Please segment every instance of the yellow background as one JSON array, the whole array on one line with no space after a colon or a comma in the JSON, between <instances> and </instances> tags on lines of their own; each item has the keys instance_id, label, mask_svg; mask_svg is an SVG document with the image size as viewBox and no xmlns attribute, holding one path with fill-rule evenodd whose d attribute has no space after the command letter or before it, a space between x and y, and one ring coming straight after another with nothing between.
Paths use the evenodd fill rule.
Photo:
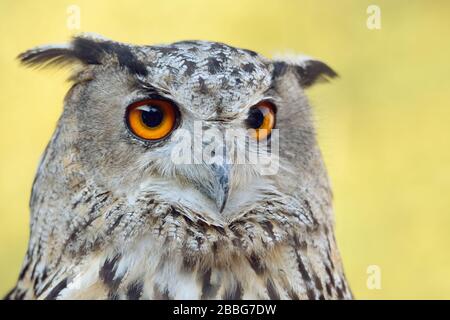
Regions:
<instances>
[{"instance_id":1,"label":"yellow background","mask_svg":"<svg viewBox=\"0 0 450 320\"><path fill-rule=\"evenodd\" d=\"M17 54L35 45L64 42L77 32L95 32L116 40L141 44L151 44L186 39L202 39L220 41L258 51L269 57L278 52L300 52L323 59L342 75L337 81L311 89L309 95L315 108L320 142L334 187L337 235L347 275L356 298L450 298L450 42L450 1L367 1L363 0L297 1L239 0L148 1L24 1L0 0L0 287L1 296L14 285L27 244L29 214L27 204L32 181L39 157L51 135L62 107L62 99L69 86L65 79L69 72L49 70L36 71L20 67L14 59ZM381 9L381 30L369 30L366 26L367 6L376 3ZM381 290L369 290L366 285L367 267L375 264L381 269ZM68 5L78 5L81 13L81 30L71 30L67 27Z\"/></svg>"}]
</instances>

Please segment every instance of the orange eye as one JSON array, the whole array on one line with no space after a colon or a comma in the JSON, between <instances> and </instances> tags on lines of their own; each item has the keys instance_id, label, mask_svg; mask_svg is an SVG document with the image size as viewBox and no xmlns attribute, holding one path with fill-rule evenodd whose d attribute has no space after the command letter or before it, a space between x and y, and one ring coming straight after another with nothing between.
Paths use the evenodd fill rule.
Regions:
<instances>
[{"instance_id":1,"label":"orange eye","mask_svg":"<svg viewBox=\"0 0 450 320\"><path fill-rule=\"evenodd\" d=\"M150 99L137 102L130 105L127 110L126 118L129 129L137 136L142 139L149 140L158 140L167 136L174 128L176 121L176 113L175 106L171 102L164 100Z\"/></svg>"},{"instance_id":2,"label":"orange eye","mask_svg":"<svg viewBox=\"0 0 450 320\"><path fill-rule=\"evenodd\" d=\"M250 109L246 123L250 129L255 129L253 135L258 141L267 138L270 134L275 125L275 109L274 105L267 101L262 101Z\"/></svg>"}]
</instances>

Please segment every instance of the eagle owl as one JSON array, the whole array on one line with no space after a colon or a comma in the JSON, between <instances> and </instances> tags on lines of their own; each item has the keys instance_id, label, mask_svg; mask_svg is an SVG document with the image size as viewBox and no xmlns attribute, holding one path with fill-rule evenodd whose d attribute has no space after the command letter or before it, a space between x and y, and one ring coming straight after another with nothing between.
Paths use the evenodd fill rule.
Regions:
<instances>
[{"instance_id":1,"label":"eagle owl","mask_svg":"<svg viewBox=\"0 0 450 320\"><path fill-rule=\"evenodd\" d=\"M19 55L21 62L28 66L71 65L75 68L70 80L74 83L65 98L63 111L37 170L30 199L31 230L28 248L16 286L8 295L8 299L347 299L353 296L346 281L334 234L331 189L315 135L311 111L304 90L317 82L335 77L336 73L324 63L310 58L282 58L270 60L255 52L215 42L199 41L182 41L166 45L138 46L116 42L98 36L80 35L67 44L36 47ZM176 161L177 149L190 153L187 161ZM235 129L244 139L232 139L226 133ZM276 170L267 170L268 157ZM245 161L255 154L258 161ZM222 133L224 142L216 137Z\"/></svg>"}]
</instances>

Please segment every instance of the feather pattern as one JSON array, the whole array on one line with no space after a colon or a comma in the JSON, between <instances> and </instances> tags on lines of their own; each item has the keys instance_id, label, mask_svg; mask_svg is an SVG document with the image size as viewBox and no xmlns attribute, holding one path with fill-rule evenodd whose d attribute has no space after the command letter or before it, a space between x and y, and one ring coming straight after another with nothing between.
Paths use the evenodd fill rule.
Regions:
<instances>
[{"instance_id":1,"label":"feather pattern","mask_svg":"<svg viewBox=\"0 0 450 320\"><path fill-rule=\"evenodd\" d=\"M85 65L79 76L90 81L77 81L66 96L64 110L37 171L31 194L31 231L29 244L16 287L8 294L7 299L346 299L353 297L345 278L334 234L330 187L315 137L309 106L301 85L309 86L322 76L332 77L336 74L322 63L312 62L287 66L287 62L273 62L253 52L217 43L198 41L184 41L172 45L136 47L107 40L78 37L68 46L41 47L26 52L19 57L25 64L32 65L78 61ZM126 106L147 93L150 86L153 95L159 94L176 102L183 118L178 125L190 132L193 120L203 120L203 127L225 128L243 124L249 108L263 98L270 97L277 105L277 124L283 130L279 156L279 174L266 176L258 175L255 165L232 165L228 202L225 211L214 209L214 194L218 180L211 179L211 167L204 163L180 166L168 161L177 133L164 140L149 144L135 139L126 129L123 119ZM235 145L239 148L249 147L246 143Z\"/></svg>"}]
</instances>

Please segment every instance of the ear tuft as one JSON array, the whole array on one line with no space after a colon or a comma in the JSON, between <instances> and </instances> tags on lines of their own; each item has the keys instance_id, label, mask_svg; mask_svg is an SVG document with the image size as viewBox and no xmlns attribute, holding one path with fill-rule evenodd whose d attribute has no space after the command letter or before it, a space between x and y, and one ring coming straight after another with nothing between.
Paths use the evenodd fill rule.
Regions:
<instances>
[{"instance_id":1,"label":"ear tuft","mask_svg":"<svg viewBox=\"0 0 450 320\"><path fill-rule=\"evenodd\" d=\"M324 62L305 56L284 56L286 57L276 58L273 63L274 67L272 72L273 78L277 78L283 75L289 69L294 71L299 80L300 85L306 88L320 82L328 82L332 78L338 77L338 74Z\"/></svg>"},{"instance_id":2,"label":"ear tuft","mask_svg":"<svg viewBox=\"0 0 450 320\"><path fill-rule=\"evenodd\" d=\"M44 66L42 67L51 66L59 66L68 64L74 62L76 59L74 55L71 46L66 44L62 44L58 45L49 45L36 47L19 54L17 58L26 66Z\"/></svg>"},{"instance_id":3,"label":"ear tuft","mask_svg":"<svg viewBox=\"0 0 450 320\"><path fill-rule=\"evenodd\" d=\"M27 51L19 55L18 58L22 63L28 66L59 66L74 63L80 63L84 65L97 65L102 64L108 61L112 63L116 63L120 66L126 68L130 73L142 76L147 76L147 70L145 64L139 60L137 56L133 53L131 46L122 43L114 42L98 36L94 37L91 35L82 35L74 38L70 44L41 46Z\"/></svg>"},{"instance_id":4,"label":"ear tuft","mask_svg":"<svg viewBox=\"0 0 450 320\"><path fill-rule=\"evenodd\" d=\"M82 34L84 35L74 37L69 44L61 44L40 46L29 50L19 55L18 58L25 66L40 66L44 67L53 66L65 66L65 65L78 62L86 65L95 64L100 64L104 56L111 53L112 42L104 38L97 36L95 37L90 34Z\"/></svg>"},{"instance_id":5,"label":"ear tuft","mask_svg":"<svg viewBox=\"0 0 450 320\"><path fill-rule=\"evenodd\" d=\"M296 70L298 74L300 79L300 83L305 87L309 87L316 83L321 82L328 82L329 79L337 77L338 75L333 69L326 64L320 61L316 60L310 60L305 62L303 66L296 66Z\"/></svg>"}]
</instances>

